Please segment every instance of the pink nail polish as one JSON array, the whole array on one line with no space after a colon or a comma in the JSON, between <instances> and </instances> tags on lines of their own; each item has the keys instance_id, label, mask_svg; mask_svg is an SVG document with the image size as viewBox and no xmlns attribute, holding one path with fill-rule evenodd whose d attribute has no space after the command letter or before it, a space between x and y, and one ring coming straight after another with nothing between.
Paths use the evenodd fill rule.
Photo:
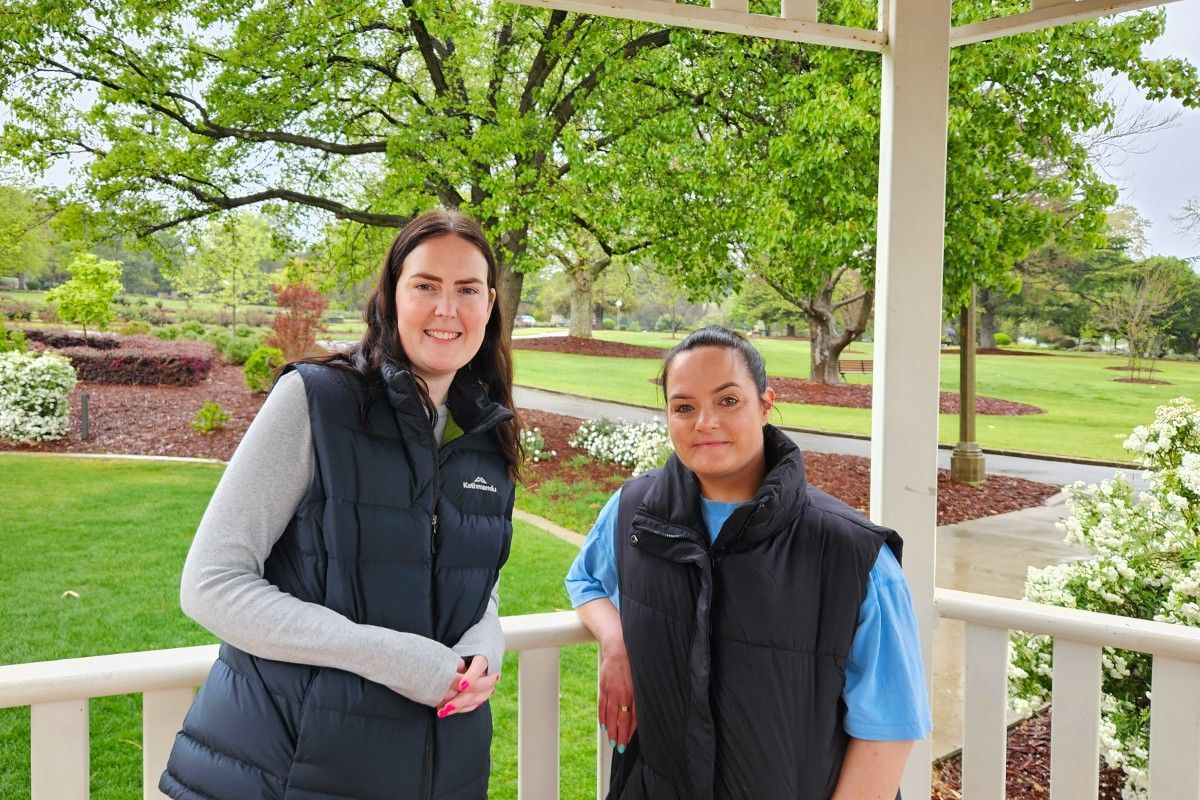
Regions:
<instances>
[{"instance_id":1,"label":"pink nail polish","mask_svg":"<svg viewBox=\"0 0 1200 800\"><path fill-rule=\"evenodd\" d=\"M446 715L448 715L455 710L455 706L451 705L446 705L443 710Z\"/></svg>"},{"instance_id":2,"label":"pink nail polish","mask_svg":"<svg viewBox=\"0 0 1200 800\"><path fill-rule=\"evenodd\" d=\"M469 685L468 681L464 680L460 682L459 687L460 691L464 691L468 689Z\"/></svg>"},{"instance_id":3,"label":"pink nail polish","mask_svg":"<svg viewBox=\"0 0 1200 800\"><path fill-rule=\"evenodd\" d=\"M437 714L438 718L444 718L446 715L446 711L443 707L443 709L438 710Z\"/></svg>"}]
</instances>

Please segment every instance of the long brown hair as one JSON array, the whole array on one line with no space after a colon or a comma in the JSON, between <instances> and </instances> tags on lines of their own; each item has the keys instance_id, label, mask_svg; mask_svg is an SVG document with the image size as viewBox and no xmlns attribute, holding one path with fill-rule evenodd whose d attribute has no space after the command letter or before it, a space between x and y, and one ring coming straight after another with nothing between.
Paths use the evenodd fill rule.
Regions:
<instances>
[{"instance_id":1,"label":"long brown hair","mask_svg":"<svg viewBox=\"0 0 1200 800\"><path fill-rule=\"evenodd\" d=\"M475 246L485 258L487 265L487 287L497 289L497 266L495 256L483 231L476 221L456 210L437 208L419 215L404 226L393 241L382 264L378 280L364 307L366 330L359 342L348 351L305 360L352 371L364 377L368 389L362 415L383 394L381 371L384 364L389 362L400 368L410 368L410 362L399 339L396 302L396 290L406 257L423 242L438 236L453 235ZM486 324L482 344L467 366L481 382L490 399L516 412L512 398L513 366L509 341L503 334L501 303L496 299ZM522 459L519 417L514 418L495 427L496 437L513 481L518 478ZM424 380L413 374L432 424L437 414Z\"/></svg>"}]
</instances>

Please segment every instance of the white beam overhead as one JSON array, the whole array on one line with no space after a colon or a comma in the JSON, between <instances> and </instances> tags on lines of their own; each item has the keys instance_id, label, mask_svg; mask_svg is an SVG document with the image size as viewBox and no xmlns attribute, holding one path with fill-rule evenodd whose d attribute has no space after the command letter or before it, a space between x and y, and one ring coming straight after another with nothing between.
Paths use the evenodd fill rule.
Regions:
<instances>
[{"instance_id":1,"label":"white beam overhead","mask_svg":"<svg viewBox=\"0 0 1200 800\"><path fill-rule=\"evenodd\" d=\"M681 4L666 0L510 0L518 4L705 30L800 42L881 53L887 39L882 31L816 23L816 0L782 0L785 14L796 14L796 19L749 13L742 10L748 6L746 0L713 0L714 7Z\"/></svg>"},{"instance_id":2,"label":"white beam overhead","mask_svg":"<svg viewBox=\"0 0 1200 800\"><path fill-rule=\"evenodd\" d=\"M952 28L950 46L956 47L1050 27L1054 27L1099 17L1164 5L1176 0L1035 0L1030 11Z\"/></svg>"}]
</instances>

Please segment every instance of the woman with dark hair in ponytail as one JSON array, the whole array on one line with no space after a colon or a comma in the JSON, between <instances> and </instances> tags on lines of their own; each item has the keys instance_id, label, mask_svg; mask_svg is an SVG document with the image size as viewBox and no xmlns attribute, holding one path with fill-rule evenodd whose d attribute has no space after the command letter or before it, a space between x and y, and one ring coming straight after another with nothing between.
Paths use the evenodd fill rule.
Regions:
<instances>
[{"instance_id":1,"label":"woman with dark hair in ponytail","mask_svg":"<svg viewBox=\"0 0 1200 800\"><path fill-rule=\"evenodd\" d=\"M606 504L565 581L579 616L601 643L598 718L616 752L610 800L886 800L895 797L911 742L929 735L931 725L917 630L910 597L900 565L901 540L895 532L874 524L806 481L801 453L790 438L766 421L774 400L761 354L738 333L712 325L692 333L666 354L661 377L673 454L663 467L627 482Z\"/></svg>"},{"instance_id":2,"label":"woman with dark hair in ponytail","mask_svg":"<svg viewBox=\"0 0 1200 800\"><path fill-rule=\"evenodd\" d=\"M498 613L497 576L509 553L514 490L520 459L519 430L512 409L512 362L496 299L496 260L479 225L456 211L434 210L405 225L391 246L366 311L367 331L351 351L293 363L285 369L230 462L201 522L183 570L181 600L184 612L222 639L220 655L179 732L159 788L176 800L483 800L487 795L491 717L487 702L498 680L504 648Z\"/></svg>"}]
</instances>

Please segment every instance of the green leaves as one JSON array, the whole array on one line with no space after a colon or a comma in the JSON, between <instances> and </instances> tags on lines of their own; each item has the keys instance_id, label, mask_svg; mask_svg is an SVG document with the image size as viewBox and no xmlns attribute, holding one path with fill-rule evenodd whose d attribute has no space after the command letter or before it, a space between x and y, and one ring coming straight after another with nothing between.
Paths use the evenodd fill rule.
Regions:
<instances>
[{"instance_id":1,"label":"green leaves","mask_svg":"<svg viewBox=\"0 0 1200 800\"><path fill-rule=\"evenodd\" d=\"M120 262L101 259L90 253L80 252L67 268L72 277L67 282L47 292L46 301L57 305L58 316L65 321L83 325L86 333L87 326L103 328L114 318L113 301L122 288L120 281L121 271Z\"/></svg>"}]
</instances>

